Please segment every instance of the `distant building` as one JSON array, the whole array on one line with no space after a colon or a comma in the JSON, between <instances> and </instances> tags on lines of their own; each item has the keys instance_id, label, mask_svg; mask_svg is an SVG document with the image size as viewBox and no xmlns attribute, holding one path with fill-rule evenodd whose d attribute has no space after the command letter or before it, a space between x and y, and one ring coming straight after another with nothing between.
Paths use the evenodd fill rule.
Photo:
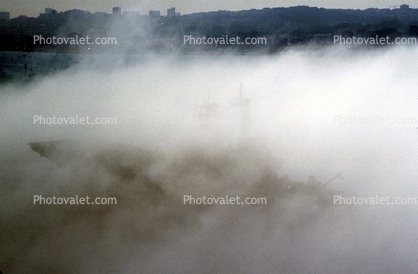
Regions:
<instances>
[{"instance_id":1,"label":"distant building","mask_svg":"<svg viewBox=\"0 0 418 274\"><path fill-rule=\"evenodd\" d=\"M400 10L402 11L406 11L409 10L409 5L404 4L400 6Z\"/></svg>"},{"instance_id":2,"label":"distant building","mask_svg":"<svg viewBox=\"0 0 418 274\"><path fill-rule=\"evenodd\" d=\"M114 16L120 16L122 14L121 9L120 7L113 7L112 11Z\"/></svg>"},{"instance_id":3,"label":"distant building","mask_svg":"<svg viewBox=\"0 0 418 274\"><path fill-rule=\"evenodd\" d=\"M58 14L57 10L50 8L45 8L45 13L40 13L40 16L46 18L44 17L49 17L49 16Z\"/></svg>"},{"instance_id":4,"label":"distant building","mask_svg":"<svg viewBox=\"0 0 418 274\"><path fill-rule=\"evenodd\" d=\"M47 15L52 14L57 14L57 10L50 8L45 8L45 14L49 14Z\"/></svg>"},{"instance_id":5,"label":"distant building","mask_svg":"<svg viewBox=\"0 0 418 274\"><path fill-rule=\"evenodd\" d=\"M10 13L8 12L0 12L0 20L10 20Z\"/></svg>"},{"instance_id":6,"label":"distant building","mask_svg":"<svg viewBox=\"0 0 418 274\"><path fill-rule=\"evenodd\" d=\"M167 17L173 17L180 16L180 13L176 13L175 11L175 7L171 7L173 8L167 9Z\"/></svg>"},{"instance_id":7,"label":"distant building","mask_svg":"<svg viewBox=\"0 0 418 274\"><path fill-rule=\"evenodd\" d=\"M152 17L160 17L160 11L158 11L150 10L149 12L149 16Z\"/></svg>"}]
</instances>

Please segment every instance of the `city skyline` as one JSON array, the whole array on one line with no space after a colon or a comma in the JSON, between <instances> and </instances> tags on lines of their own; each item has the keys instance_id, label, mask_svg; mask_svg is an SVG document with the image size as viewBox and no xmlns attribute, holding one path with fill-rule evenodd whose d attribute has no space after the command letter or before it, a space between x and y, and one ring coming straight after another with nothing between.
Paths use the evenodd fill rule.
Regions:
<instances>
[{"instance_id":1,"label":"city skyline","mask_svg":"<svg viewBox=\"0 0 418 274\"><path fill-rule=\"evenodd\" d=\"M366 1L354 0L349 2L342 0L322 0L313 2L308 0L284 0L280 1L276 0L264 0L260 1L250 0L233 0L228 2L215 0L211 1L196 0L192 2L181 0L167 0L149 1L125 0L117 1L103 0L99 2L94 1L76 0L61 2L54 0L40 0L35 2L28 0L4 0L0 6L0 11L10 12L10 17L14 18L21 15L25 15L31 17L36 17L45 11L45 8L51 8L55 9L59 12L75 9L85 10L92 13L101 12L112 13L112 7L121 7L123 11L137 11L143 15L148 14L149 10L159 10L164 16L169 8L175 7L177 12L184 14L223 10L237 11L242 10L282 7L301 6L301 5L324 8L358 9L377 8L383 9L392 6L399 6L403 4L408 4L412 8L417 8L418 4L402 0L398 1L388 0L370 0Z\"/></svg>"}]
</instances>

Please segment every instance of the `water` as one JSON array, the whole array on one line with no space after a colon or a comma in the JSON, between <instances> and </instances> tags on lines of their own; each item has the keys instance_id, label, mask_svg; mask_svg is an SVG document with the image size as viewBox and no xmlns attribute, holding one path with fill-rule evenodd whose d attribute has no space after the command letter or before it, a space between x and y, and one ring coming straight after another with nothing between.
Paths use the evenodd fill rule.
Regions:
<instances>
[{"instance_id":1,"label":"water","mask_svg":"<svg viewBox=\"0 0 418 274\"><path fill-rule=\"evenodd\" d=\"M66 69L78 62L79 56L72 54L39 53L33 52L26 53L22 52L0 52L0 63L1 61L0 78L1 82L19 81L24 82L30 81L33 77L43 75L52 74Z\"/></svg>"}]
</instances>

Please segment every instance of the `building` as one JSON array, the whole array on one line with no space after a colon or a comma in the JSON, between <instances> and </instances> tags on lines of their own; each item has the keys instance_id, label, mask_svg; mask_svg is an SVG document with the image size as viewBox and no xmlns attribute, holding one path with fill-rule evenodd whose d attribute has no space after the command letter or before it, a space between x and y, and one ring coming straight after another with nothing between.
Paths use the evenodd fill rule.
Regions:
<instances>
[{"instance_id":1,"label":"building","mask_svg":"<svg viewBox=\"0 0 418 274\"><path fill-rule=\"evenodd\" d=\"M8 12L0 12L0 20L10 20L10 13Z\"/></svg>"},{"instance_id":2,"label":"building","mask_svg":"<svg viewBox=\"0 0 418 274\"><path fill-rule=\"evenodd\" d=\"M49 16L58 14L57 10L50 8L45 8L45 12L44 13L40 13L40 16L44 18L49 17Z\"/></svg>"},{"instance_id":3,"label":"building","mask_svg":"<svg viewBox=\"0 0 418 274\"><path fill-rule=\"evenodd\" d=\"M52 14L57 14L57 10L50 8L45 8L45 14L49 15Z\"/></svg>"},{"instance_id":4,"label":"building","mask_svg":"<svg viewBox=\"0 0 418 274\"><path fill-rule=\"evenodd\" d=\"M112 11L114 16L120 16L122 14L121 9L120 7L113 7Z\"/></svg>"},{"instance_id":5,"label":"building","mask_svg":"<svg viewBox=\"0 0 418 274\"><path fill-rule=\"evenodd\" d=\"M403 11L408 11L409 9L409 5L404 4L400 6L400 10Z\"/></svg>"},{"instance_id":6,"label":"building","mask_svg":"<svg viewBox=\"0 0 418 274\"><path fill-rule=\"evenodd\" d=\"M167 9L167 17L173 17L180 16L180 13L176 13L175 11L175 7L171 7L173 8Z\"/></svg>"},{"instance_id":7,"label":"building","mask_svg":"<svg viewBox=\"0 0 418 274\"><path fill-rule=\"evenodd\" d=\"M160 11L158 11L150 10L149 12L149 16L152 17L160 17Z\"/></svg>"}]
</instances>

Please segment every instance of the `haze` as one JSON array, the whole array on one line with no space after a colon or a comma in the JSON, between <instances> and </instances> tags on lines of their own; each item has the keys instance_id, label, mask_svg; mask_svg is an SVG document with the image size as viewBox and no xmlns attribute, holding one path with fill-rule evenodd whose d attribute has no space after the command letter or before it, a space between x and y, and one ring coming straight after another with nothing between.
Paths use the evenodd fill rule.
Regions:
<instances>
[{"instance_id":1,"label":"haze","mask_svg":"<svg viewBox=\"0 0 418 274\"><path fill-rule=\"evenodd\" d=\"M1 238L0 266L19 272L43 272L52 270L60 272L229 272L395 272L402 273L416 271L417 249L416 241L417 221L416 205L362 205L354 206L332 205L320 209L321 201L312 198L312 193L295 193L282 198L279 191L267 194L272 205L268 211L256 206L242 208L217 206L203 210L177 203L174 198L156 207L149 204L151 197L131 197L140 186L135 182L120 180L99 170L81 166L63 167L33 152L26 143L62 139L80 139L90 143L106 140L157 151L162 158L146 176L160 182L169 197L187 194L203 195L233 193L252 195L251 188L276 174L282 182L292 181L307 184L313 179L322 185L337 174L343 174L319 191L339 195L417 197L418 124L416 83L418 52L414 47L395 47L369 50L335 46L319 50L309 47L292 48L276 55L245 56L233 54L183 56L171 55L86 55L71 69L39 79L27 85L10 84L2 88L0 104L1 142L1 235L13 235ZM120 196L122 204L95 210L33 205L32 195L86 195L112 194ZM117 125L33 125L33 115L65 117L71 116L116 117ZM240 89L244 99L250 99L249 116L244 126L239 108L232 106L240 97ZM206 103L217 103L218 111L208 120L197 120ZM194 161L209 168L186 172ZM213 176L212 168L224 165L220 176ZM377 123L375 117L386 117ZM332 204L331 195L325 203Z\"/></svg>"}]
</instances>

